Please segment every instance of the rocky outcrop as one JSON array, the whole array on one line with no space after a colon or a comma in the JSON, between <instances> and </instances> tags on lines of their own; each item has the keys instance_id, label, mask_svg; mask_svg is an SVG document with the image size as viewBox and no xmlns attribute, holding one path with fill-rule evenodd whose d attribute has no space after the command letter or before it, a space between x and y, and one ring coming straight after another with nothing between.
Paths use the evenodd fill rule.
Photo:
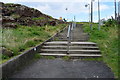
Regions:
<instances>
[{"instance_id":1,"label":"rocky outcrop","mask_svg":"<svg viewBox=\"0 0 120 80\"><path fill-rule=\"evenodd\" d=\"M29 26L35 25L33 26L43 26L47 24L49 24L55 26L53 25L57 25L55 24L58 23L60 24L65 22L52 18L51 16L46 15L42 13L36 9L27 7L27 6L22 5L18 4L8 4L0 3L2 6L1 8L0 6L0 8L2 12L3 20L2 18L3 27L9 27L9 26L13 28L17 28L17 25L15 24ZM36 20L34 20L34 18L39 18ZM41 18L44 17L44 19ZM52 24L51 23L52 21ZM54 21L54 24L53 23Z\"/></svg>"},{"instance_id":2,"label":"rocky outcrop","mask_svg":"<svg viewBox=\"0 0 120 80\"><path fill-rule=\"evenodd\" d=\"M0 52L2 52L2 55L6 56L11 57L13 56L13 52L10 52L12 51L5 49L7 48L1 47L0 48Z\"/></svg>"}]
</instances>

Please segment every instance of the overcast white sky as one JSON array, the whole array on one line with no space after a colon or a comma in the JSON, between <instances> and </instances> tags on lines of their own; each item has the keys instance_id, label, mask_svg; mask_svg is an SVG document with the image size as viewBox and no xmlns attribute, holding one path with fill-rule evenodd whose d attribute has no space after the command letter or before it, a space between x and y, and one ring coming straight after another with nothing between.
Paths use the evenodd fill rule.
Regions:
<instances>
[{"instance_id":1,"label":"overcast white sky","mask_svg":"<svg viewBox=\"0 0 120 80\"><path fill-rule=\"evenodd\" d=\"M47 14L55 18L59 19L59 17L67 18L69 21L73 20L73 17L76 16L76 21L88 21L89 19L89 8L87 8L86 9L85 4L89 4L91 0L1 0L1 2L8 3L16 3L25 5L31 7L35 8L46 14ZM114 0L100 0L100 5L101 15L101 19L104 18L111 18L109 17L114 16ZM93 21L96 22L98 21L98 16L97 11L98 13L97 1L99 0L95 0L94 2L93 11L94 17ZM68 8L68 10L67 11L64 9ZM120 0L117 0L117 2L120 1Z\"/></svg>"}]
</instances>

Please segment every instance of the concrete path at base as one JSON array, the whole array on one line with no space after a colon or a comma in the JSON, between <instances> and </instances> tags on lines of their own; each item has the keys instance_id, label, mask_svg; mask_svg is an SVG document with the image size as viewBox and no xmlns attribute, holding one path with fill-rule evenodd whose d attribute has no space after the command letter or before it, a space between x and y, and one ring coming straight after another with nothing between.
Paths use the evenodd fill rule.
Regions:
<instances>
[{"instance_id":1,"label":"concrete path at base","mask_svg":"<svg viewBox=\"0 0 120 80\"><path fill-rule=\"evenodd\" d=\"M11 78L114 78L114 76L110 69L110 68L107 67L103 62L95 61L89 61L73 60L68 60L68 61L58 58L52 60L42 59L37 60L39 61L34 62L23 69L15 73Z\"/></svg>"}]
</instances>

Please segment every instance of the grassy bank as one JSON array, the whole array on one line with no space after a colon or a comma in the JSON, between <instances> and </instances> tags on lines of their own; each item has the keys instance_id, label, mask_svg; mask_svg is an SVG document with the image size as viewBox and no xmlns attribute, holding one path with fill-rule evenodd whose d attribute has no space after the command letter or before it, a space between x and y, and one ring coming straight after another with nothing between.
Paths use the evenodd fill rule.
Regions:
<instances>
[{"instance_id":1,"label":"grassy bank","mask_svg":"<svg viewBox=\"0 0 120 80\"><path fill-rule=\"evenodd\" d=\"M61 30L65 27L66 27L66 24L59 24L61 25L53 26L46 26L48 25L40 27L38 26L33 26L31 27L27 26L23 26L19 25L17 29L2 29L2 41L0 42L2 45L0 46L2 46L13 52L14 57L15 56L20 54L24 51L30 49L30 48L35 46L43 42L52 36L56 33ZM11 58L5 55L2 55L2 60L3 58L2 62L0 62L1 63L6 61Z\"/></svg>"},{"instance_id":2,"label":"grassy bank","mask_svg":"<svg viewBox=\"0 0 120 80\"><path fill-rule=\"evenodd\" d=\"M115 75L115 77L118 77L118 43L120 43L120 41L118 39L118 27L113 21L110 25L109 22L106 22L106 25L102 26L101 25L101 29L99 32L98 28L98 24L93 24L93 26L92 30L90 30L89 24L84 24L83 29L84 27L84 31L90 34L90 40L88 41L96 42L98 45L102 53L103 59L104 62L111 68ZM107 25L108 23L109 25L109 26Z\"/></svg>"}]
</instances>

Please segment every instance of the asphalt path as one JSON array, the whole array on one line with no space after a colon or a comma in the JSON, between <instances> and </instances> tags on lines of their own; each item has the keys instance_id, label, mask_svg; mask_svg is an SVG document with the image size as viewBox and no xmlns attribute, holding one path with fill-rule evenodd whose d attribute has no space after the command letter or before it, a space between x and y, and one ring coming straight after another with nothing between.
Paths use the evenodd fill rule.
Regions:
<instances>
[{"instance_id":1,"label":"asphalt path","mask_svg":"<svg viewBox=\"0 0 120 80\"><path fill-rule=\"evenodd\" d=\"M101 61L89 61L75 60L77 59L71 60L64 60L60 58L55 58L57 59L51 59L53 60L47 59L40 59L27 66L23 69L19 71L18 71L12 76L10 77L13 78L114 78L114 74L112 73L110 68Z\"/></svg>"}]
</instances>

